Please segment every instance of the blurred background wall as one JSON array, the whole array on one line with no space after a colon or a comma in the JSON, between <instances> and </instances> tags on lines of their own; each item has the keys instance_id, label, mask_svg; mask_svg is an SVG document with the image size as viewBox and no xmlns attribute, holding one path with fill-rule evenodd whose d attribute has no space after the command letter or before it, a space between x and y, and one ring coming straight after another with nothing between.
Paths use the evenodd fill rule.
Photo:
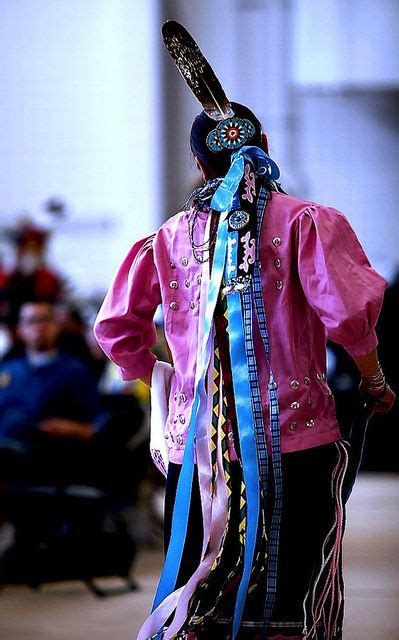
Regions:
<instances>
[{"instance_id":1,"label":"blurred background wall","mask_svg":"<svg viewBox=\"0 0 399 640\"><path fill-rule=\"evenodd\" d=\"M260 117L270 138L270 152L282 168L282 182L288 192L340 208L349 217L374 264L387 275L396 267L399 232L397 167L399 158L398 132L399 54L399 3L395 0L318 0L228 0L192 2L177 0L2 0L0 28L0 117L2 124L0 190L1 225L22 211L37 212L48 196L60 196L67 204L67 215L54 237L50 256L84 294L103 293L120 259L134 240L147 234L182 206L199 175L189 152L189 127L199 108L164 51L159 34L162 21L167 18L179 19L192 31L220 77L229 96L250 105Z\"/></svg>"},{"instance_id":2,"label":"blurred background wall","mask_svg":"<svg viewBox=\"0 0 399 640\"><path fill-rule=\"evenodd\" d=\"M0 102L1 138L0 207L1 223L5 224L22 211L39 214L43 202L50 196L58 196L66 202L68 215L65 222L59 225L51 246L51 258L84 295L104 290L122 256L136 239L151 232L158 217L161 165L159 158L160 76L158 41L159 21L157 0L3 0L0 4Z\"/></svg>"}]
</instances>

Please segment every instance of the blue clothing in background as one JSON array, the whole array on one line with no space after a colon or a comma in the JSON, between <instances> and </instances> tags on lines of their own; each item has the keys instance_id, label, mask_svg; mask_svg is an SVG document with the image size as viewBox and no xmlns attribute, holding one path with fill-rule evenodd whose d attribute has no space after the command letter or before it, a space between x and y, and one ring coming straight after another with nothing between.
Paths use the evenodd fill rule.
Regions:
<instances>
[{"instance_id":1,"label":"blue clothing in background","mask_svg":"<svg viewBox=\"0 0 399 640\"><path fill-rule=\"evenodd\" d=\"M38 426L40 421L50 418L60 418L83 422L93 422L100 414L100 402L95 379L89 370L79 361L60 352L46 363L33 365L25 355L0 363L0 438L8 438L29 443L39 434Z\"/></svg>"}]
</instances>

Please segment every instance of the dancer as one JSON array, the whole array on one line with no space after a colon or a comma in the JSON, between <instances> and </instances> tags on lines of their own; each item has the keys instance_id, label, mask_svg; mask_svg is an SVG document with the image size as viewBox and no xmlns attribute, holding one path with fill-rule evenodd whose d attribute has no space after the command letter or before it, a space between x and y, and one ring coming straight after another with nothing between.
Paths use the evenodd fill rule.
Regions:
<instances>
[{"instance_id":1,"label":"dancer","mask_svg":"<svg viewBox=\"0 0 399 640\"><path fill-rule=\"evenodd\" d=\"M342 637L343 606L342 541L345 524L345 495L351 444L342 437L334 410L334 400L326 380L326 337L341 344L353 357L362 375L361 392L373 401L375 411L388 411L394 400L377 360L375 327L387 282L372 269L347 219L337 210L285 195L279 183L279 168L268 155L267 139L257 118L247 107L229 101L205 58L188 32L176 22L164 23L163 40L177 67L204 108L191 125L191 146L205 183L191 195L183 210L165 222L156 233L136 243L122 264L104 300L94 327L101 348L120 368L123 380L141 379L166 392L166 423L161 444L152 443L153 460L167 476L165 511L165 561L152 610L140 631L137 640L162 639L276 638L337 640ZM161 303L173 368L162 367L150 350L156 340L152 316Z\"/></svg>"}]
</instances>

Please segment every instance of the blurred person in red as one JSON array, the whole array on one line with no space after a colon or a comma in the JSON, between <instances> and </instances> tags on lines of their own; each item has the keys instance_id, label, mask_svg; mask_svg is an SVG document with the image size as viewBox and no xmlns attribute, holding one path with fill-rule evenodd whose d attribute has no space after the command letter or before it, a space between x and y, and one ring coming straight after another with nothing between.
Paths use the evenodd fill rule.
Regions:
<instances>
[{"instance_id":1,"label":"blurred person in red","mask_svg":"<svg viewBox=\"0 0 399 640\"><path fill-rule=\"evenodd\" d=\"M64 286L61 278L46 262L46 253L50 232L42 228L30 218L23 218L15 230L10 231L9 236L14 248L14 259L11 267L0 267L0 322L5 323L9 327L14 339L16 339L16 327L18 320L19 310L24 301L37 298L54 302L61 297Z\"/></svg>"}]
</instances>

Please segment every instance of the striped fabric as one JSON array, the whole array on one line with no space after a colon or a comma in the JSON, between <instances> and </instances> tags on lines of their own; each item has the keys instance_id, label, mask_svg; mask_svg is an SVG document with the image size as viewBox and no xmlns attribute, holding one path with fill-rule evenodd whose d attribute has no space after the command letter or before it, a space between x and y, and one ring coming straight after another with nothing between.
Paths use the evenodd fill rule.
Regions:
<instances>
[{"instance_id":1,"label":"striped fabric","mask_svg":"<svg viewBox=\"0 0 399 640\"><path fill-rule=\"evenodd\" d=\"M271 453L274 483L274 504L269 537L266 582L266 594L264 616L264 636L266 637L272 614L276 591L278 554L283 495L281 460L281 439L277 391L270 360L270 345L265 312L259 261L259 244L257 242L254 272L252 283L252 290L260 334L262 339L269 368L270 433L271 439ZM260 236L269 193L263 185L258 196L257 215L257 239Z\"/></svg>"}]
</instances>

